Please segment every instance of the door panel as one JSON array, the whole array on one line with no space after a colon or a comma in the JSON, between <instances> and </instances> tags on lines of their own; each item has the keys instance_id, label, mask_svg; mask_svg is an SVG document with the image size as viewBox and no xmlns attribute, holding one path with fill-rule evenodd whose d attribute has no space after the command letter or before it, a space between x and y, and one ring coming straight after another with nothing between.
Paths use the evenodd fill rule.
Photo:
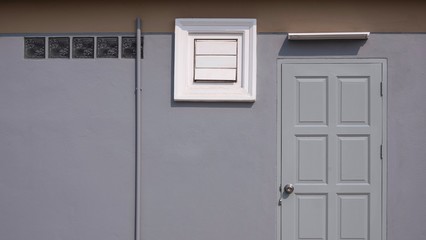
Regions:
<instances>
[{"instance_id":1,"label":"door panel","mask_svg":"<svg viewBox=\"0 0 426 240\"><path fill-rule=\"evenodd\" d=\"M298 230L297 235L298 239L325 239L327 230L326 229L327 222L326 218L327 214L327 195L298 195L296 203L297 215L296 217L297 219Z\"/></svg>"},{"instance_id":2,"label":"door panel","mask_svg":"<svg viewBox=\"0 0 426 240\"><path fill-rule=\"evenodd\" d=\"M368 239L368 227L369 219L368 215L369 209L369 194L338 194L338 223L340 223L339 232L339 239Z\"/></svg>"},{"instance_id":3,"label":"door panel","mask_svg":"<svg viewBox=\"0 0 426 240\"><path fill-rule=\"evenodd\" d=\"M308 239L337 240L381 239L382 215L382 161L379 156L382 143L382 101L380 86L383 78L381 61L364 63L360 60L338 63L338 60L300 60L293 62L288 60L281 64L282 95L281 102L281 185L294 184L295 190L292 194L282 193L281 222L282 240Z\"/></svg>"},{"instance_id":4,"label":"door panel","mask_svg":"<svg viewBox=\"0 0 426 240\"><path fill-rule=\"evenodd\" d=\"M296 158L297 164L297 183L327 183L327 136L296 136L297 146Z\"/></svg>"},{"instance_id":5,"label":"door panel","mask_svg":"<svg viewBox=\"0 0 426 240\"><path fill-rule=\"evenodd\" d=\"M296 87L297 99L297 115L298 119L297 123L300 125L307 124L327 124L327 78L296 78L297 83Z\"/></svg>"},{"instance_id":6,"label":"door panel","mask_svg":"<svg viewBox=\"0 0 426 240\"><path fill-rule=\"evenodd\" d=\"M337 164L338 178L338 183L342 184L349 183L369 183L369 164L370 166L369 155L370 150L369 143L369 135L361 136L347 136L338 136L338 160Z\"/></svg>"},{"instance_id":7,"label":"door panel","mask_svg":"<svg viewBox=\"0 0 426 240\"><path fill-rule=\"evenodd\" d=\"M362 124L369 125L369 91L370 86L368 77L337 77L338 81L338 91L339 97L338 101L339 107L339 124L353 125L354 124Z\"/></svg>"}]
</instances>

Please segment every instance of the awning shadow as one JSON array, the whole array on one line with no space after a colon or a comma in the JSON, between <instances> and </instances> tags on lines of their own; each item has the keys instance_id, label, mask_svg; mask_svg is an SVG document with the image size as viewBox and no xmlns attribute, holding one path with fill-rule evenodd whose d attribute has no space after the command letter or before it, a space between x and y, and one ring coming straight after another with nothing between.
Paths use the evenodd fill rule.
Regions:
<instances>
[{"instance_id":1,"label":"awning shadow","mask_svg":"<svg viewBox=\"0 0 426 240\"><path fill-rule=\"evenodd\" d=\"M279 52L279 56L288 56L286 57L295 56L357 56L360 49L366 42L366 40L307 40L291 41L286 38Z\"/></svg>"}]
</instances>

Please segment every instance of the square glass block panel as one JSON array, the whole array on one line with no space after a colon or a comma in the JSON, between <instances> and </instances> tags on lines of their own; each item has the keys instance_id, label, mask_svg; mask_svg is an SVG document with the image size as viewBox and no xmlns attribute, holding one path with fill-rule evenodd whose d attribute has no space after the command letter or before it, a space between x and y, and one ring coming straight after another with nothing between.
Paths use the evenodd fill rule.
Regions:
<instances>
[{"instance_id":1,"label":"square glass block panel","mask_svg":"<svg viewBox=\"0 0 426 240\"><path fill-rule=\"evenodd\" d=\"M25 37L24 40L24 57L30 59L44 59L45 57L45 38L43 37Z\"/></svg>"},{"instance_id":2,"label":"square glass block panel","mask_svg":"<svg viewBox=\"0 0 426 240\"><path fill-rule=\"evenodd\" d=\"M70 42L69 37L49 37L48 39L49 53L49 58L69 58L70 56Z\"/></svg>"},{"instance_id":3,"label":"square glass block panel","mask_svg":"<svg viewBox=\"0 0 426 240\"><path fill-rule=\"evenodd\" d=\"M74 37L73 40L73 53L72 57L75 58L94 58L94 37Z\"/></svg>"},{"instance_id":4,"label":"square glass block panel","mask_svg":"<svg viewBox=\"0 0 426 240\"><path fill-rule=\"evenodd\" d=\"M194 39L194 82L200 82L204 81L213 82L237 82L237 72L238 58L237 54L238 44L238 39Z\"/></svg>"},{"instance_id":5,"label":"square glass block panel","mask_svg":"<svg viewBox=\"0 0 426 240\"><path fill-rule=\"evenodd\" d=\"M118 37L98 37L97 40L97 58L118 58Z\"/></svg>"},{"instance_id":6,"label":"square glass block panel","mask_svg":"<svg viewBox=\"0 0 426 240\"><path fill-rule=\"evenodd\" d=\"M136 37L122 37L122 42L121 57L124 58L136 58ZM143 58L143 37L141 37L141 58Z\"/></svg>"}]
</instances>

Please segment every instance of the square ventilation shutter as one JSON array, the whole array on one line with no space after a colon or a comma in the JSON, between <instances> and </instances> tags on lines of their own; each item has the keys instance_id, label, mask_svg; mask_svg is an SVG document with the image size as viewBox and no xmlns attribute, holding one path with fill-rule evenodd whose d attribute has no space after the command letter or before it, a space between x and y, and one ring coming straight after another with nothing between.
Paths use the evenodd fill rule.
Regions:
<instances>
[{"instance_id":1,"label":"square ventilation shutter","mask_svg":"<svg viewBox=\"0 0 426 240\"><path fill-rule=\"evenodd\" d=\"M256 26L256 19L231 19L190 18L186 19L176 19L175 24L174 85L174 101L242 101L253 102L256 98L256 44L257 35Z\"/></svg>"},{"instance_id":2,"label":"square ventilation shutter","mask_svg":"<svg viewBox=\"0 0 426 240\"><path fill-rule=\"evenodd\" d=\"M194 70L194 81L197 82L209 81L218 82L237 82L237 63L238 59L237 52L237 39L215 39L209 40L199 39L195 39L194 45L195 45L194 61L195 65Z\"/></svg>"}]
</instances>

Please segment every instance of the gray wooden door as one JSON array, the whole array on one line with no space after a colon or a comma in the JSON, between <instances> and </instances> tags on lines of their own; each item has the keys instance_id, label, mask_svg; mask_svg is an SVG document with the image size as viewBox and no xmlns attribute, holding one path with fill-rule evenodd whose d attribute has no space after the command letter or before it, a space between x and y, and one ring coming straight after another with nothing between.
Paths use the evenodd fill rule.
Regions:
<instances>
[{"instance_id":1,"label":"gray wooden door","mask_svg":"<svg viewBox=\"0 0 426 240\"><path fill-rule=\"evenodd\" d=\"M281 183L284 190L286 184L294 184L294 193L287 193L282 189L281 210L281 240L317 239L332 240L338 239L353 240L369 239L374 240L382 239L382 201L382 180L383 162L382 158L383 130L383 106L382 87L384 62L380 60L281 60L281 74Z\"/></svg>"}]
</instances>

